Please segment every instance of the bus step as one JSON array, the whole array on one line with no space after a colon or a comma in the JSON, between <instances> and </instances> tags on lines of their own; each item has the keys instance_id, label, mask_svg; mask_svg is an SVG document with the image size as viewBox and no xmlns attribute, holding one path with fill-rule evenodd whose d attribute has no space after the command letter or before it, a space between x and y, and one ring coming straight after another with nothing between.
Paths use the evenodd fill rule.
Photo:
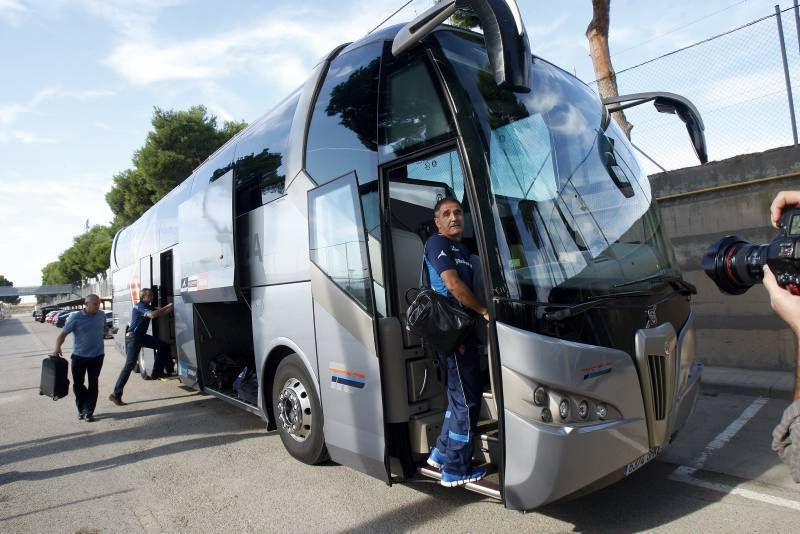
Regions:
<instances>
[{"instance_id":1,"label":"bus step","mask_svg":"<svg viewBox=\"0 0 800 534\"><path fill-rule=\"evenodd\" d=\"M488 419L497 420L497 411L495 402L493 396L492 392L483 392L481 402L480 412L479 419Z\"/></svg>"},{"instance_id":2,"label":"bus step","mask_svg":"<svg viewBox=\"0 0 800 534\"><path fill-rule=\"evenodd\" d=\"M469 482L462 487L473 492L498 500L502 500L500 490L498 474L492 472L493 466L489 465L484 465L488 472L485 478L476 482ZM438 480L441 480L441 474L439 470L433 467L425 465L419 469L419 473L424 476Z\"/></svg>"}]
</instances>

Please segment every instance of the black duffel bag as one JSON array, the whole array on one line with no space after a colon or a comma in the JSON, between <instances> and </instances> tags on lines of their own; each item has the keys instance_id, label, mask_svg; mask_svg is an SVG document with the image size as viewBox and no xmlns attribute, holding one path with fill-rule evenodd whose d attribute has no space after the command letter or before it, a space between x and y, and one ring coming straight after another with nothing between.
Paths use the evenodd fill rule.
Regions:
<instances>
[{"instance_id":1,"label":"black duffel bag","mask_svg":"<svg viewBox=\"0 0 800 534\"><path fill-rule=\"evenodd\" d=\"M424 287L419 289L417 293L407 310L407 320L406 327L409 332L419 337L437 352L443 354L453 353L474 327L474 320L471 314L458 304L429 288Z\"/></svg>"}]
</instances>

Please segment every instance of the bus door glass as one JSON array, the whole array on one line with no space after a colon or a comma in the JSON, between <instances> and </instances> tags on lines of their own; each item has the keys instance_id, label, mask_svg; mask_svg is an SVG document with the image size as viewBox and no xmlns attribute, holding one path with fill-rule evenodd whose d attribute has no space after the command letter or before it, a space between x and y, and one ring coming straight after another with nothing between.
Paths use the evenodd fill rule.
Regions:
<instances>
[{"instance_id":1,"label":"bus door glass","mask_svg":"<svg viewBox=\"0 0 800 534\"><path fill-rule=\"evenodd\" d=\"M313 110L307 138L305 166L308 173L319 186L308 193L308 204L310 268L321 397L324 419L323 431L330 458L388 482L381 369L376 330L377 318L386 313L380 252L381 232L378 215L377 164L377 105L382 42L374 42L351 49L346 49L330 63Z\"/></svg>"},{"instance_id":2,"label":"bus door glass","mask_svg":"<svg viewBox=\"0 0 800 534\"><path fill-rule=\"evenodd\" d=\"M309 196L309 233L312 291L314 303L314 318L319 362L320 386L324 417L324 433L327 447L333 461L351 466L380 479L388 480L385 464L385 444L381 379L375 330L375 303L364 223L355 175L351 173L310 191Z\"/></svg>"}]
</instances>

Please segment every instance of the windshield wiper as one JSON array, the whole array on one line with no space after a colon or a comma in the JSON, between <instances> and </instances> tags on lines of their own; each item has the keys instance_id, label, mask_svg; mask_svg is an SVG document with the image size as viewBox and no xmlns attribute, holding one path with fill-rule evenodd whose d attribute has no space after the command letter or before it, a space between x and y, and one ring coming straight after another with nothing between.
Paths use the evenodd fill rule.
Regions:
<instances>
[{"instance_id":1,"label":"windshield wiper","mask_svg":"<svg viewBox=\"0 0 800 534\"><path fill-rule=\"evenodd\" d=\"M682 295L688 295L697 294L697 290L694 285L684 280L679 276L659 274L655 274L637 279L620 283L611 287L614 288L618 288L645 282L662 282L670 285L678 291Z\"/></svg>"},{"instance_id":2,"label":"windshield wiper","mask_svg":"<svg viewBox=\"0 0 800 534\"><path fill-rule=\"evenodd\" d=\"M645 291L629 291L625 292L620 292L593 298L577 304L564 307L554 311L547 311L543 314L545 319L555 321L559 321L576 316L589 310L619 298L639 297L652 296L652 293Z\"/></svg>"}]
</instances>

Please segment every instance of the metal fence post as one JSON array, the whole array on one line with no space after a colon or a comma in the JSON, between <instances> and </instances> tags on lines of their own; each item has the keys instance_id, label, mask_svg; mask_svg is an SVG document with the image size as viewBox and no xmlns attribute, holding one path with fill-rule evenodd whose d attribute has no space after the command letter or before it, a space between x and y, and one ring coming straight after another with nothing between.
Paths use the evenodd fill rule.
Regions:
<instances>
[{"instance_id":1,"label":"metal fence post","mask_svg":"<svg viewBox=\"0 0 800 534\"><path fill-rule=\"evenodd\" d=\"M800 51L800 10L798 6L798 0L793 1L796 30L798 41L798 47Z\"/></svg>"},{"instance_id":2,"label":"metal fence post","mask_svg":"<svg viewBox=\"0 0 800 534\"><path fill-rule=\"evenodd\" d=\"M788 66L785 43L780 9L780 5L775 5L776 21L777 21L782 58L786 85L789 107L792 130L794 145L798 145L798 138L792 93L790 76Z\"/></svg>"}]
</instances>

